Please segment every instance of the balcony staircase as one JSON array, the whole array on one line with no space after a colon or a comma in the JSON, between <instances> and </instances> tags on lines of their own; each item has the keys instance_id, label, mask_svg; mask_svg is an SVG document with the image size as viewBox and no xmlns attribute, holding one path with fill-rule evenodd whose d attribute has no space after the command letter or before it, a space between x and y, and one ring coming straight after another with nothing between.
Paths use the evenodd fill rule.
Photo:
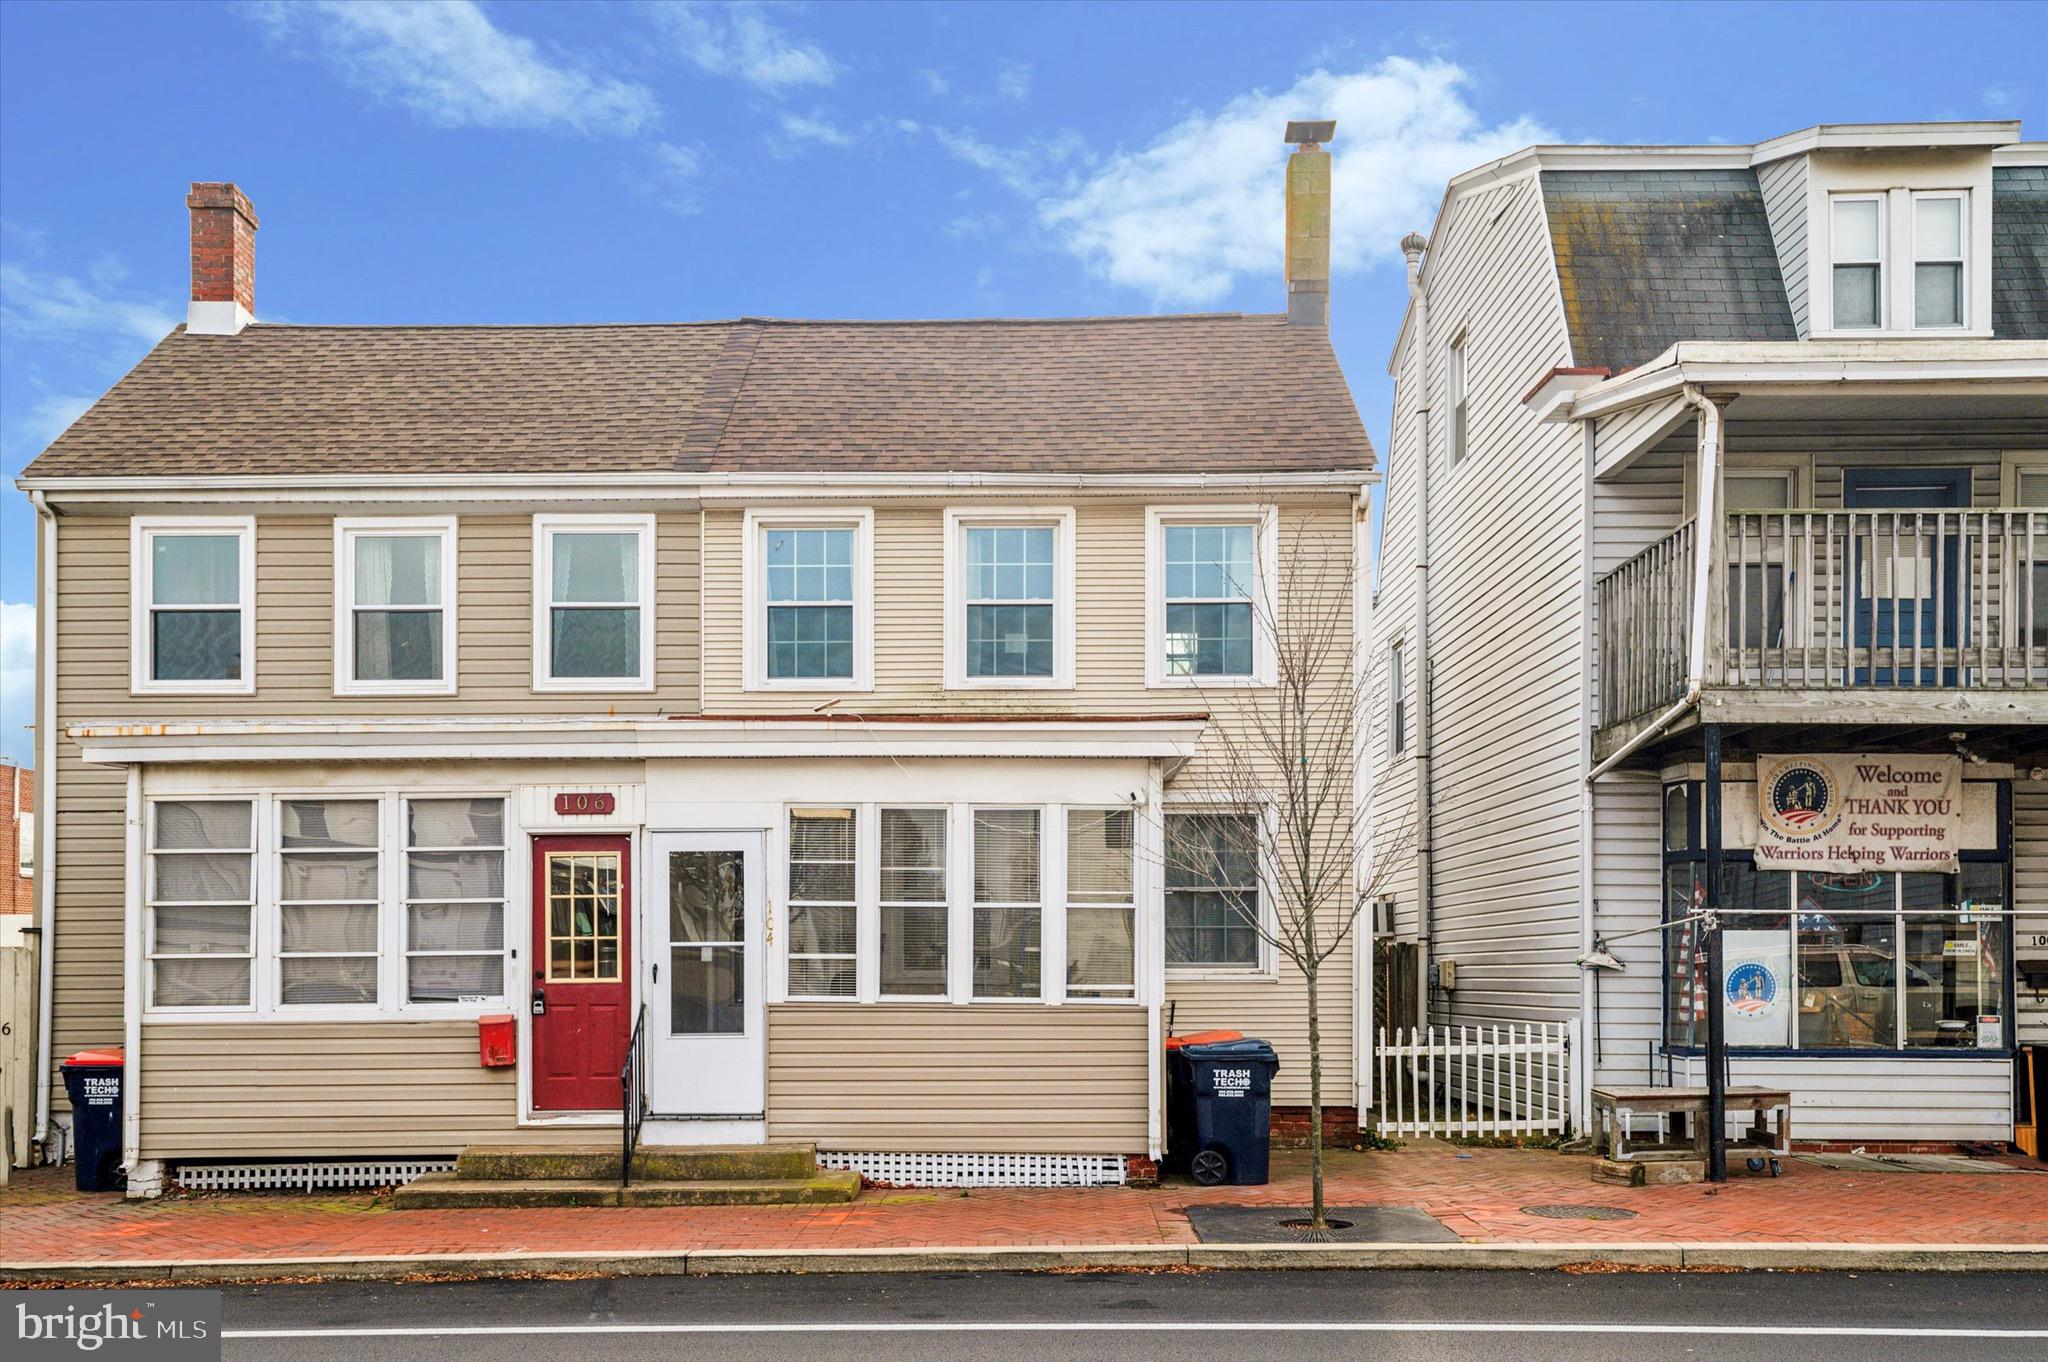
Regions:
<instances>
[{"instance_id":1,"label":"balcony staircase","mask_svg":"<svg viewBox=\"0 0 2048 1362\"><path fill-rule=\"evenodd\" d=\"M731 1206L808 1205L852 1202L862 1182L857 1172L820 1169L811 1145L765 1145L660 1147L636 1150L632 1158L630 1181L622 1178L619 1146L472 1146L459 1154L454 1171L429 1174L396 1189L393 1205L400 1210L485 1207Z\"/></svg>"}]
</instances>

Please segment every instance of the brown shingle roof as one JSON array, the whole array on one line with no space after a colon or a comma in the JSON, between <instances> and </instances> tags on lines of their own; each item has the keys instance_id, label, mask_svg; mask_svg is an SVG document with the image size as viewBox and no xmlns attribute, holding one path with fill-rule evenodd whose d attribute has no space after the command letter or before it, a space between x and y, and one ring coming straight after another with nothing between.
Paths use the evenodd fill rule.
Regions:
<instances>
[{"instance_id":1,"label":"brown shingle roof","mask_svg":"<svg viewBox=\"0 0 2048 1362\"><path fill-rule=\"evenodd\" d=\"M1269 472L1369 469L1373 453L1325 332L1274 316L1215 316L952 322L732 322L652 326L388 327L252 326L236 337L170 335L26 469L27 478L199 475L705 471Z\"/></svg>"}]
</instances>

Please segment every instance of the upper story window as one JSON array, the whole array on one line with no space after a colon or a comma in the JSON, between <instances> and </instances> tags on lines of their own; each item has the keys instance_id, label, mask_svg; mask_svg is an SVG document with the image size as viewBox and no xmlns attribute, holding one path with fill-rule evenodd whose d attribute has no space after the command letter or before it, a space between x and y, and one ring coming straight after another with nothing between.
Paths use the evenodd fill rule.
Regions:
<instances>
[{"instance_id":1,"label":"upper story window","mask_svg":"<svg viewBox=\"0 0 2048 1362\"><path fill-rule=\"evenodd\" d=\"M535 517L534 687L538 690L651 690L653 686L653 516L549 516Z\"/></svg>"},{"instance_id":2,"label":"upper story window","mask_svg":"<svg viewBox=\"0 0 2048 1362\"><path fill-rule=\"evenodd\" d=\"M455 522L453 518L407 519L336 520L335 690L339 694L453 693L455 689L453 602L455 567Z\"/></svg>"},{"instance_id":3,"label":"upper story window","mask_svg":"<svg viewBox=\"0 0 2048 1362\"><path fill-rule=\"evenodd\" d=\"M1455 464L1462 461L1467 452L1468 428L1467 337L1461 332L1449 347L1446 358L1446 392L1448 415L1448 436L1451 461Z\"/></svg>"},{"instance_id":4,"label":"upper story window","mask_svg":"<svg viewBox=\"0 0 2048 1362\"><path fill-rule=\"evenodd\" d=\"M746 686L751 689L862 690L872 687L872 513L860 510L748 512L745 524L744 563Z\"/></svg>"},{"instance_id":5,"label":"upper story window","mask_svg":"<svg viewBox=\"0 0 2048 1362\"><path fill-rule=\"evenodd\" d=\"M984 518L957 511L947 512L947 583L946 684L950 687L1060 687L1073 685L1073 517L1070 509L1023 511Z\"/></svg>"},{"instance_id":6,"label":"upper story window","mask_svg":"<svg viewBox=\"0 0 2048 1362\"><path fill-rule=\"evenodd\" d=\"M1832 317L1836 329L1881 329L1884 325L1884 236L1885 198L1881 195L1836 195L1831 201Z\"/></svg>"},{"instance_id":7,"label":"upper story window","mask_svg":"<svg viewBox=\"0 0 2048 1362\"><path fill-rule=\"evenodd\" d=\"M132 521L131 686L136 692L247 693L254 691L253 634L254 522L248 518L150 517Z\"/></svg>"},{"instance_id":8,"label":"upper story window","mask_svg":"<svg viewBox=\"0 0 2048 1362\"><path fill-rule=\"evenodd\" d=\"M1270 508L1164 511L1156 508L1148 514L1148 685L1195 685L1271 684L1273 675L1270 585L1274 575L1274 511Z\"/></svg>"},{"instance_id":9,"label":"upper story window","mask_svg":"<svg viewBox=\"0 0 2048 1362\"><path fill-rule=\"evenodd\" d=\"M1963 327L1966 318L1965 287L1966 196L1959 192L1920 193L1913 195L1914 323L1919 328Z\"/></svg>"},{"instance_id":10,"label":"upper story window","mask_svg":"<svg viewBox=\"0 0 2048 1362\"><path fill-rule=\"evenodd\" d=\"M1389 703L1388 717L1391 755L1398 756L1405 754L1407 734L1405 650L1404 643L1396 642L1389 649L1387 686Z\"/></svg>"}]
</instances>

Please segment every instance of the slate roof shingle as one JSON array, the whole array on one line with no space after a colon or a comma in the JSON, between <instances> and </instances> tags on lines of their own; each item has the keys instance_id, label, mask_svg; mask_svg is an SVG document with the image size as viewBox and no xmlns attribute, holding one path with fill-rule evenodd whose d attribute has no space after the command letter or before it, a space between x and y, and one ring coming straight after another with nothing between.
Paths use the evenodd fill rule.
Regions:
<instances>
[{"instance_id":1,"label":"slate roof shingle","mask_svg":"<svg viewBox=\"0 0 2048 1362\"><path fill-rule=\"evenodd\" d=\"M1993 331L2000 338L2048 339L2048 166L1993 168Z\"/></svg>"},{"instance_id":2,"label":"slate roof shingle","mask_svg":"<svg viewBox=\"0 0 2048 1362\"><path fill-rule=\"evenodd\" d=\"M100 476L875 471L1272 473L1370 469L1373 452L1325 331L1269 315L1212 314L1162 317L958 322L805 322L762 320L670 325L357 328L255 325L233 337L171 334L26 469L27 478Z\"/></svg>"}]
</instances>

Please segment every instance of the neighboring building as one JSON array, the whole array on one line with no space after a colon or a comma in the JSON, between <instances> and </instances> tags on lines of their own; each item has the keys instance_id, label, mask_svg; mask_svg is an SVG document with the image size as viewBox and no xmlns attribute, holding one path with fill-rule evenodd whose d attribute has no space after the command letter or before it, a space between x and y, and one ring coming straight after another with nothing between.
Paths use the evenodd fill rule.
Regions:
<instances>
[{"instance_id":1,"label":"neighboring building","mask_svg":"<svg viewBox=\"0 0 2048 1362\"><path fill-rule=\"evenodd\" d=\"M2048 155L2007 122L1820 126L1750 147L1535 147L1452 179L1430 238L1409 241L1414 295L1390 366L1397 383L1372 652L1382 703L1371 740L1376 832L1418 824L1417 851L1384 867L1389 952L1417 1015L1452 1023L1584 1020L1583 1081L1700 1084L1708 986L1693 948L1699 911L1726 911L1733 1079L1791 1087L1797 1137L1863 1144L2003 1140L2013 1134L2015 1041L2048 1042ZM1948 809L1865 819L1869 790L1896 774L1956 787ZM1595 974L1574 962L1603 945L1626 967ZM1867 753L1870 771L1811 757ZM1706 818L1718 765L1720 820ZM1759 763L1773 813L1759 814Z\"/></svg>"},{"instance_id":2,"label":"neighboring building","mask_svg":"<svg viewBox=\"0 0 2048 1362\"><path fill-rule=\"evenodd\" d=\"M34 770L0 760L0 915L29 914L34 908L34 871L35 829Z\"/></svg>"},{"instance_id":3,"label":"neighboring building","mask_svg":"<svg viewBox=\"0 0 2048 1362\"><path fill-rule=\"evenodd\" d=\"M1171 821L1248 814L1195 802L1212 738L1272 686L1273 643L1253 609L1281 554L1351 564L1372 452L1327 337L1327 152L1296 151L1312 201L1290 217L1289 314L946 322L739 321L676 325L353 327L252 324L254 210L234 185L194 185L192 314L24 472L40 516L46 904L54 906L52 1054L126 1041L132 1190L181 1161L447 1156L475 1143L578 1141L620 1124L620 1060L644 1004L649 1143L800 1142L900 1182L955 1175L1109 1181L1160 1149L1162 1029L1229 1025L1276 1041L1283 1108L1307 1102L1303 988L1219 903L1227 886L1163 882L1159 844ZM1356 1101L1357 1057L1348 995L1323 1016L1333 1103ZM479 1016L518 1015L516 1067L479 1066Z\"/></svg>"}]
</instances>

